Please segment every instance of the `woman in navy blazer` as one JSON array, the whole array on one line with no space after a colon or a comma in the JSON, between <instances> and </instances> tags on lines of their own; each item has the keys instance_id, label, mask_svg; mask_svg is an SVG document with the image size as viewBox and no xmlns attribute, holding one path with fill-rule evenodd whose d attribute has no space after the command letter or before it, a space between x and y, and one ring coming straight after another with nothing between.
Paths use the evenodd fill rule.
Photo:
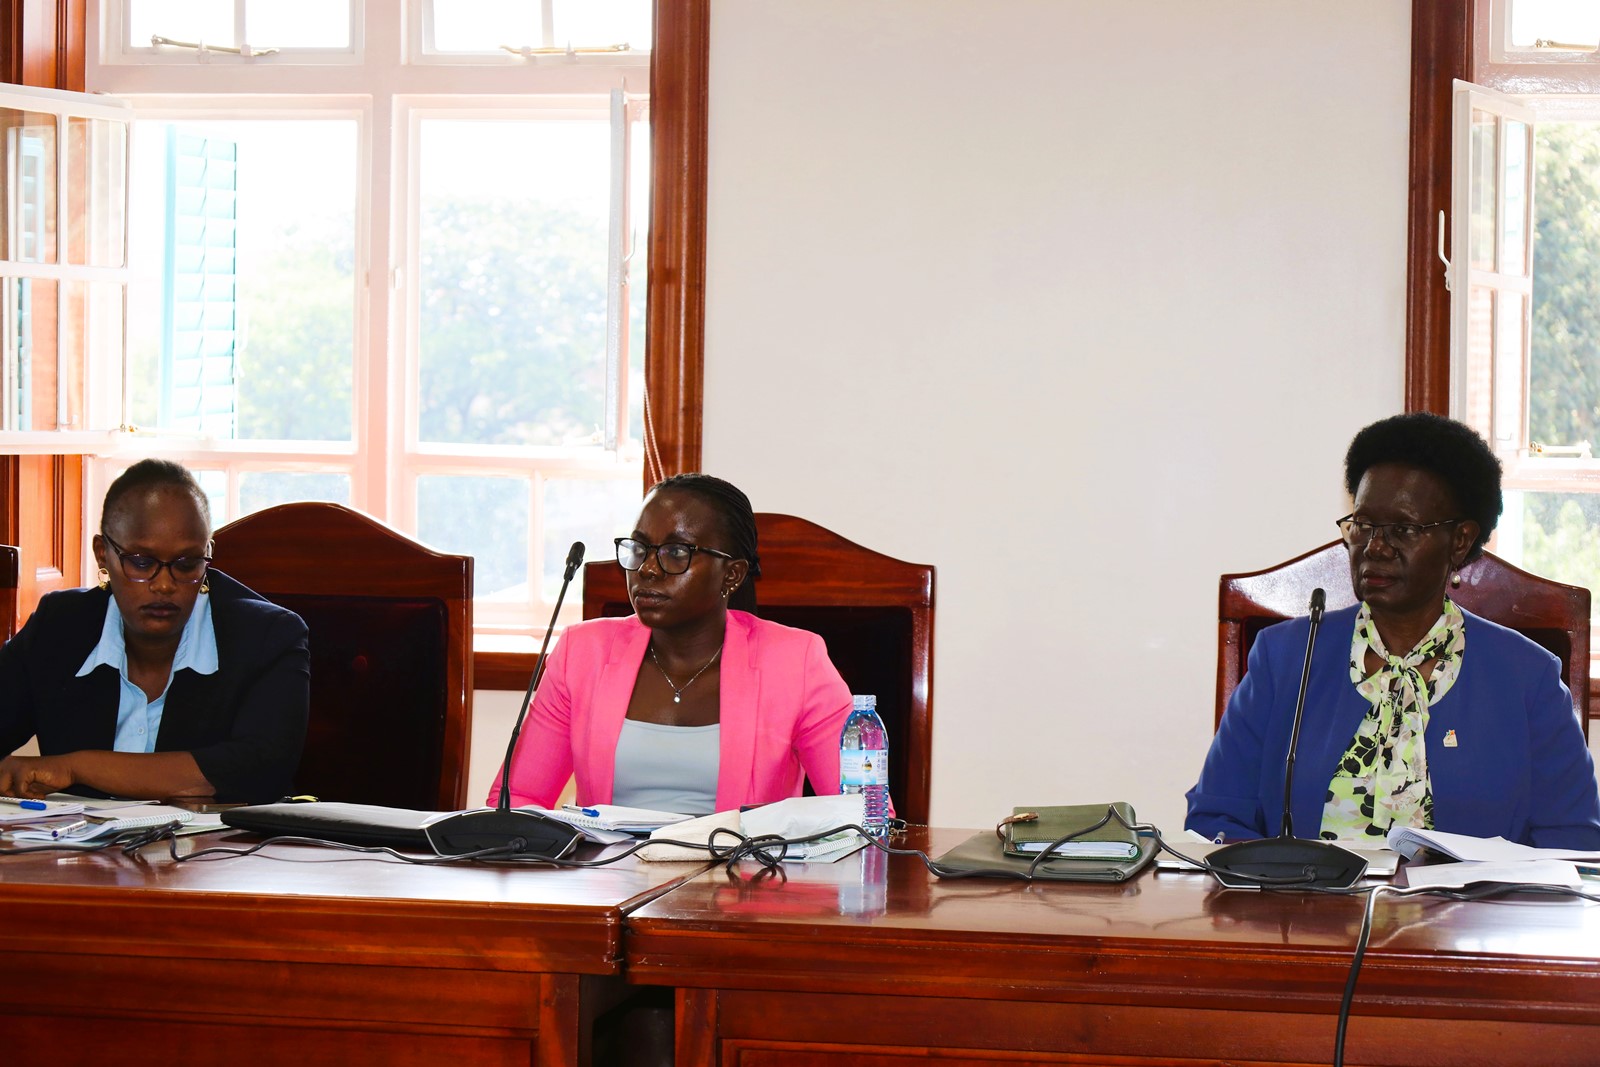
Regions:
<instances>
[{"instance_id":1,"label":"woman in navy blazer","mask_svg":"<svg viewBox=\"0 0 1600 1067\"><path fill-rule=\"evenodd\" d=\"M273 801L289 790L299 760L309 709L308 631L301 619L208 566L210 529L207 499L190 474L177 464L148 460L132 465L108 490L94 547L101 587L48 594L24 627L0 652L0 752L10 753L36 735L41 756L0 759L0 795L37 796L60 790L141 798L213 795L226 800Z\"/></svg>"},{"instance_id":2,"label":"woman in navy blazer","mask_svg":"<svg viewBox=\"0 0 1600 1067\"><path fill-rule=\"evenodd\" d=\"M1291 803L1296 836L1335 839L1381 837L1394 822L1547 847L1600 849L1600 798L1590 753L1554 656L1518 633L1463 611L1445 599L1457 569L1481 551L1501 512L1500 465L1481 438L1461 423L1421 412L1382 420L1358 433L1346 458L1346 483L1355 506L1340 524L1350 555L1353 586L1362 604L1325 616L1313 657ZM1304 617L1268 628L1258 636L1194 788L1188 794L1188 828L1239 840L1272 835L1282 822L1284 768L1309 624Z\"/></svg>"}]
</instances>

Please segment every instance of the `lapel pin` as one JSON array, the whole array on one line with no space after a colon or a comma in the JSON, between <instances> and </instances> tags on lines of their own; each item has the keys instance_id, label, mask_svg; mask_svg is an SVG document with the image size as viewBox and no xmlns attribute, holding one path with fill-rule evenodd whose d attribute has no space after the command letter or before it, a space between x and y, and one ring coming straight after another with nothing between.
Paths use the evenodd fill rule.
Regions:
<instances>
[{"instance_id":1,"label":"lapel pin","mask_svg":"<svg viewBox=\"0 0 1600 1067\"><path fill-rule=\"evenodd\" d=\"M1455 730L1451 729L1446 732L1442 742L1444 747L1453 748L1458 747L1458 740Z\"/></svg>"}]
</instances>

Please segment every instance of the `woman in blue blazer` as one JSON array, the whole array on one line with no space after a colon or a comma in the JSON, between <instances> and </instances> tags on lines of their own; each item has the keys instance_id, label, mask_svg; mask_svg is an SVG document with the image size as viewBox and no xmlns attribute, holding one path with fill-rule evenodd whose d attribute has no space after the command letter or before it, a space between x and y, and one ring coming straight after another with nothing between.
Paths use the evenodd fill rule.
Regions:
<instances>
[{"instance_id":1,"label":"woman in blue blazer","mask_svg":"<svg viewBox=\"0 0 1600 1067\"><path fill-rule=\"evenodd\" d=\"M25 626L0 652L0 753L10 753L36 735L41 756L0 758L0 796L38 796L61 790L139 798L216 795L221 800L272 801L288 792L300 758L309 708L309 658L306 626L300 618L209 567L210 524L207 498L187 470L173 463L145 459L129 468L109 487L93 549L100 568L100 587L47 594Z\"/></svg>"},{"instance_id":2,"label":"woman in blue blazer","mask_svg":"<svg viewBox=\"0 0 1600 1067\"><path fill-rule=\"evenodd\" d=\"M1381 842L1391 825L1411 825L1482 837L1498 836L1541 847L1600 849L1600 795L1590 754L1554 656L1516 632L1461 610L1447 596L1459 568L1481 551L1501 512L1500 465L1486 444L1470 427L1419 412L1383 420L1359 432L1346 457L1346 485L1353 498L1353 513L1338 521L1349 552L1357 606L1326 614L1314 652L1298 753L1291 814L1297 836ZM1282 823L1284 766L1309 625L1304 617L1268 628L1259 634L1188 801L1188 828L1230 840L1271 836Z\"/></svg>"}]
</instances>

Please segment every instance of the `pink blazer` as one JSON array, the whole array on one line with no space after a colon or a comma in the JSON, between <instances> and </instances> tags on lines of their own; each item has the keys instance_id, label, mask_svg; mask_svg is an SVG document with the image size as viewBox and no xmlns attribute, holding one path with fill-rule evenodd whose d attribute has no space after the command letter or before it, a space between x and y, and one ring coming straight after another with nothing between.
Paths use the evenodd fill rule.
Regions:
<instances>
[{"instance_id":1,"label":"pink blazer","mask_svg":"<svg viewBox=\"0 0 1600 1067\"><path fill-rule=\"evenodd\" d=\"M729 611L721 663L721 724L716 806L719 811L801 795L805 776L818 794L837 794L839 787L839 736L851 709L851 693L828 657L823 640L815 634L760 619L742 611ZM612 802L615 752L631 695L651 634L635 617L592 619L569 627L556 644L516 747L510 777L513 805L551 805L574 774L578 804ZM498 779L487 798L491 806L499 799Z\"/></svg>"}]
</instances>

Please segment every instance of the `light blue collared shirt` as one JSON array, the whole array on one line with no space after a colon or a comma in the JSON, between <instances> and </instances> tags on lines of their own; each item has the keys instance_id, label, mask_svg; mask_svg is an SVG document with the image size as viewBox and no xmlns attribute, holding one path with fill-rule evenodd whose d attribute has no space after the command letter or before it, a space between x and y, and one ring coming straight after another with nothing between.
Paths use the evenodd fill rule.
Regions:
<instances>
[{"instance_id":1,"label":"light blue collared shirt","mask_svg":"<svg viewBox=\"0 0 1600 1067\"><path fill-rule=\"evenodd\" d=\"M143 690L129 680L122 617L114 598L109 600L100 640L76 675L83 678L101 665L109 665L120 673L120 694L113 751L150 753L154 751L164 709L164 702L172 677L179 669L188 668L200 674L214 674L218 669L218 653L208 594L200 594L181 634L166 685L157 699L149 700Z\"/></svg>"}]
</instances>

